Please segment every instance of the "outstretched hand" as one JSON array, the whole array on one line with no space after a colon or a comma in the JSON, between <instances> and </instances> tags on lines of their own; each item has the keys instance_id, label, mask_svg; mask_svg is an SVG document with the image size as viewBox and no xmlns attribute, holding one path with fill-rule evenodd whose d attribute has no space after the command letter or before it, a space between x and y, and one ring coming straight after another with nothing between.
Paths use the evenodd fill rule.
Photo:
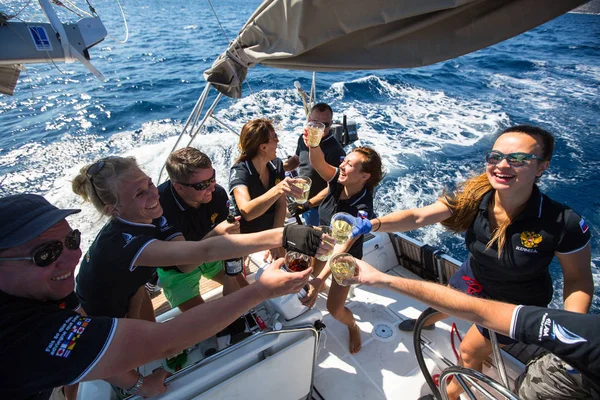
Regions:
<instances>
[{"instance_id":1,"label":"outstretched hand","mask_svg":"<svg viewBox=\"0 0 600 400\"><path fill-rule=\"evenodd\" d=\"M298 293L308 281L313 268L309 268L301 272L288 272L280 269L284 263L284 259L282 258L275 261L264 269L257 282L257 284L261 285L268 298L273 298L292 293Z\"/></svg>"},{"instance_id":2,"label":"outstretched hand","mask_svg":"<svg viewBox=\"0 0 600 400\"><path fill-rule=\"evenodd\" d=\"M355 274L353 278L346 279L342 282L347 286L353 284L360 284L373 285L382 283L386 275L375 268L366 262L360 259L356 259L356 265Z\"/></svg>"},{"instance_id":3,"label":"outstretched hand","mask_svg":"<svg viewBox=\"0 0 600 400\"><path fill-rule=\"evenodd\" d=\"M307 295L304 297L299 299L301 303L305 306L309 308L313 308L316 301L318 297L319 292L325 282L319 278L315 278L309 282L309 286L308 284L309 289Z\"/></svg>"}]
</instances>

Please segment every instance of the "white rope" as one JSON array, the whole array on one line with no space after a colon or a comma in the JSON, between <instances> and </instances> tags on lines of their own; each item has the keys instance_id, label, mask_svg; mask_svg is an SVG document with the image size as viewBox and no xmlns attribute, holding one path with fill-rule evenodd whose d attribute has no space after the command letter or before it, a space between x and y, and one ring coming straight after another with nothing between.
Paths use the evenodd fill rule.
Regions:
<instances>
[{"instance_id":1,"label":"white rope","mask_svg":"<svg viewBox=\"0 0 600 400\"><path fill-rule=\"evenodd\" d=\"M113 39L115 41L120 44L125 44L128 40L129 36L129 32L128 25L124 11L124 10L120 1L121 0L116 0L116 1L119 6L123 20L125 28L125 40L121 41L117 39L109 33L107 31L107 35Z\"/></svg>"}]
</instances>

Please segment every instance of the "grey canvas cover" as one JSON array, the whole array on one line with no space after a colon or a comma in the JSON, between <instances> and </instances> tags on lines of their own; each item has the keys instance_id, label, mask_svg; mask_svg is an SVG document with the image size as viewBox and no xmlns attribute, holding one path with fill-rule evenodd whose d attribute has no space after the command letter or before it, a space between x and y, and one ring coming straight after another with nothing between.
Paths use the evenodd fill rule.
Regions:
<instances>
[{"instance_id":1,"label":"grey canvas cover","mask_svg":"<svg viewBox=\"0 0 600 400\"><path fill-rule=\"evenodd\" d=\"M241 97L241 87L248 68L258 64L278 68L317 71L333 71L420 67L456 57L486 47L517 35L546 22L586 2L584 0L288 0L264 0L227 49L204 74L206 80L229 97Z\"/></svg>"}]
</instances>

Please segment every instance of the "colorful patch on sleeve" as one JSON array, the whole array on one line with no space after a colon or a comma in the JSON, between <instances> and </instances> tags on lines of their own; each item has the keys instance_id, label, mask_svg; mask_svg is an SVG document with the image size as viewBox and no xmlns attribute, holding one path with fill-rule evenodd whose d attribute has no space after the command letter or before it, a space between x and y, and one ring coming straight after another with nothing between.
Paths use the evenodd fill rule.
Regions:
<instances>
[{"instance_id":1,"label":"colorful patch on sleeve","mask_svg":"<svg viewBox=\"0 0 600 400\"><path fill-rule=\"evenodd\" d=\"M50 355L64 358L68 358L70 354L74 349L76 347L77 341L84 333L91 319L83 316L72 316L67 318L52 339L44 351L51 354Z\"/></svg>"},{"instance_id":2,"label":"colorful patch on sleeve","mask_svg":"<svg viewBox=\"0 0 600 400\"><path fill-rule=\"evenodd\" d=\"M589 228L584 219L582 218L579 223L579 225L583 233L588 233L586 232L590 229Z\"/></svg>"}]
</instances>

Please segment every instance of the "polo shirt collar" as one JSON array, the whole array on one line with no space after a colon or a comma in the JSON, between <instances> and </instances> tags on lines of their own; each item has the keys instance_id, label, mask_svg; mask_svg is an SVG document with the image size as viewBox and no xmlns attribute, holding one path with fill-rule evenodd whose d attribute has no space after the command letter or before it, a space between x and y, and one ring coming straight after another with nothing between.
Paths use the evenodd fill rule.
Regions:
<instances>
[{"instance_id":1,"label":"polo shirt collar","mask_svg":"<svg viewBox=\"0 0 600 400\"><path fill-rule=\"evenodd\" d=\"M259 175L256 169L253 164L250 160L247 160L243 162L250 175ZM272 171L276 171L276 167L272 160L267 163L267 167Z\"/></svg>"},{"instance_id":2,"label":"polo shirt collar","mask_svg":"<svg viewBox=\"0 0 600 400\"><path fill-rule=\"evenodd\" d=\"M517 219L528 217L541 218L542 214L543 197L537 185L534 185L533 188L532 193L524 209L519 215ZM485 194L478 208L483 211L487 210L490 201L492 196L496 191L492 189Z\"/></svg>"},{"instance_id":3,"label":"polo shirt collar","mask_svg":"<svg viewBox=\"0 0 600 400\"><path fill-rule=\"evenodd\" d=\"M181 211L185 211L188 207L187 203L184 202L173 187L172 181L169 181L168 186L175 202L177 206Z\"/></svg>"},{"instance_id":4,"label":"polo shirt collar","mask_svg":"<svg viewBox=\"0 0 600 400\"><path fill-rule=\"evenodd\" d=\"M132 226L149 227L154 227L156 226L152 224L138 223L129 221L117 216L113 217L118 221L124 224Z\"/></svg>"}]
</instances>

